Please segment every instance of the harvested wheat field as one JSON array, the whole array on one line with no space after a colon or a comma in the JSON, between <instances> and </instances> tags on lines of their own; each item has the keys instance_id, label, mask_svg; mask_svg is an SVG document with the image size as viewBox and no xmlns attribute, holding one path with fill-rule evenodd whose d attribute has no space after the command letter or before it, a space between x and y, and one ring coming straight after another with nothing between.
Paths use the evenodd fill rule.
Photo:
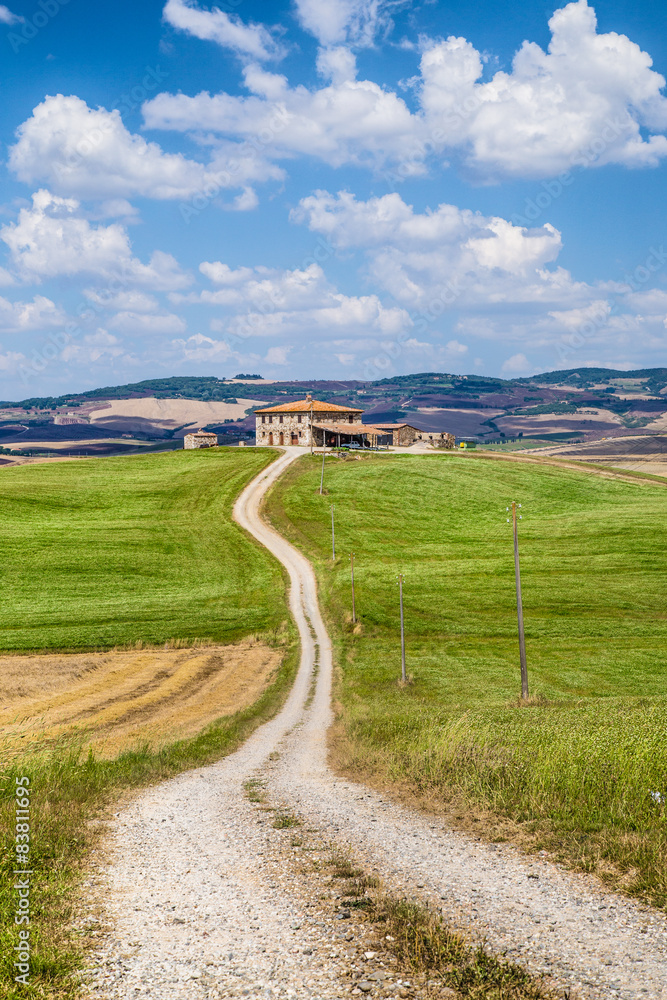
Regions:
<instances>
[{"instance_id":1,"label":"harvested wheat field","mask_svg":"<svg viewBox=\"0 0 667 1000\"><path fill-rule=\"evenodd\" d=\"M79 740L103 757L114 757L122 750L149 742L153 745L194 735L215 720L252 705L273 681L282 658L281 651L250 640L230 645L177 649L141 649L65 655L3 656L0 660L0 743L8 753L46 746L62 739Z\"/></svg>"}]
</instances>

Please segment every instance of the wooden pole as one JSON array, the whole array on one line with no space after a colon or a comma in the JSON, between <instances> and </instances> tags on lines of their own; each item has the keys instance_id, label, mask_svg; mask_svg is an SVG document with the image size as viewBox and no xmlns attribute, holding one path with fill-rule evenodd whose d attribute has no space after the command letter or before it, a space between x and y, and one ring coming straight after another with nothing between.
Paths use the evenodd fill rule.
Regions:
<instances>
[{"instance_id":1,"label":"wooden pole","mask_svg":"<svg viewBox=\"0 0 667 1000\"><path fill-rule=\"evenodd\" d=\"M320 495L324 494L323 493L324 468L325 461L326 445L326 441L324 441L322 457L321 481L320 486Z\"/></svg>"},{"instance_id":2,"label":"wooden pole","mask_svg":"<svg viewBox=\"0 0 667 1000\"><path fill-rule=\"evenodd\" d=\"M512 514L514 545L515 572L517 607L521 676L522 698L526 700L529 696L527 665L524 629L521 586L517 520L517 503L512 501Z\"/></svg>"},{"instance_id":3,"label":"wooden pole","mask_svg":"<svg viewBox=\"0 0 667 1000\"><path fill-rule=\"evenodd\" d=\"M310 431L311 443L310 452L312 457L314 444L313 439L313 403L311 398L310 413Z\"/></svg>"},{"instance_id":4,"label":"wooden pole","mask_svg":"<svg viewBox=\"0 0 667 1000\"><path fill-rule=\"evenodd\" d=\"M331 515L332 537L332 559L334 562L336 558L335 547L335 538L334 515L335 506L333 503L331 506Z\"/></svg>"},{"instance_id":5,"label":"wooden pole","mask_svg":"<svg viewBox=\"0 0 667 1000\"><path fill-rule=\"evenodd\" d=\"M352 621L354 625L356 622L355 591L354 574L354 553L351 553L350 557L351 565L351 576L352 598Z\"/></svg>"},{"instance_id":6,"label":"wooden pole","mask_svg":"<svg viewBox=\"0 0 667 1000\"><path fill-rule=\"evenodd\" d=\"M406 667L405 644L404 619L403 600L403 584L404 578L403 574L399 574L398 577L399 590L400 612L401 646L402 668L402 682L406 684Z\"/></svg>"}]
</instances>

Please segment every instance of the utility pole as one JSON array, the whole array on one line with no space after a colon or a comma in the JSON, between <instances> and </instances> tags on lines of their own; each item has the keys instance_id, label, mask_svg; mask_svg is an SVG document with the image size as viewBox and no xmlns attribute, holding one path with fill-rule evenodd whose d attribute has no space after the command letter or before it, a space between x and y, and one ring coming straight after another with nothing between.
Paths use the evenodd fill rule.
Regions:
<instances>
[{"instance_id":1,"label":"utility pole","mask_svg":"<svg viewBox=\"0 0 667 1000\"><path fill-rule=\"evenodd\" d=\"M352 623L355 624L356 622L355 591L354 574L354 562L355 554L351 552L350 556L351 568L351 576L352 598Z\"/></svg>"},{"instance_id":2,"label":"utility pole","mask_svg":"<svg viewBox=\"0 0 667 1000\"><path fill-rule=\"evenodd\" d=\"M324 440L322 458L321 480L320 487L320 495L324 494L323 493L324 468L325 461L326 447L326 440Z\"/></svg>"},{"instance_id":3,"label":"utility pole","mask_svg":"<svg viewBox=\"0 0 667 1000\"><path fill-rule=\"evenodd\" d=\"M520 572L517 523L521 516L516 514L521 505L513 501L511 505L513 530L515 571L517 607L521 676L522 698L527 699L529 695L527 666L524 629Z\"/></svg>"},{"instance_id":4,"label":"utility pole","mask_svg":"<svg viewBox=\"0 0 667 1000\"><path fill-rule=\"evenodd\" d=\"M403 593L404 574L400 573L397 578L399 587L400 613L401 645L402 667L402 681L405 685L407 679L406 674L405 638L404 627Z\"/></svg>"},{"instance_id":5,"label":"utility pole","mask_svg":"<svg viewBox=\"0 0 667 1000\"><path fill-rule=\"evenodd\" d=\"M334 515L335 505L331 503L331 515L332 537L332 559L334 562L336 558L335 545L335 538Z\"/></svg>"},{"instance_id":6,"label":"utility pole","mask_svg":"<svg viewBox=\"0 0 667 1000\"><path fill-rule=\"evenodd\" d=\"M311 440L310 445L311 445L310 449L311 457L313 453L313 444L314 446L313 437L313 402L311 397L310 406L310 436Z\"/></svg>"}]
</instances>

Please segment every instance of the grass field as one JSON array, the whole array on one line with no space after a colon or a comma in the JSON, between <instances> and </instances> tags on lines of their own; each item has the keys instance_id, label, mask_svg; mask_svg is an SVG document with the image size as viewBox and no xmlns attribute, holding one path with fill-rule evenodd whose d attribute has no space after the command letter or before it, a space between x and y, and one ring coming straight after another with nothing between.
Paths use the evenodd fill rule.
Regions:
<instances>
[{"instance_id":1,"label":"grass field","mask_svg":"<svg viewBox=\"0 0 667 1000\"><path fill-rule=\"evenodd\" d=\"M4 710L41 714L40 724L17 733L4 725L0 753L0 998L72 998L79 994L77 975L86 938L76 931L79 885L98 832L93 820L123 792L215 760L234 750L258 724L271 717L282 703L294 675L298 656L294 630L288 622L281 566L231 521L231 506L245 484L276 456L268 451L219 449L7 468L0 471L0 515L2 519L0 630L0 659L0 718ZM14 890L16 779L30 780L31 964L29 985L14 984L17 894ZM40 732L48 724L55 735L74 719L85 728L77 739L65 738L45 749ZM120 739L123 751L105 759L87 752L91 726L107 746ZM40 656L24 655L33 649L70 652ZM154 740L138 746L138 735L145 737L147 722ZM79 651L121 648L103 655Z\"/></svg>"},{"instance_id":2,"label":"grass field","mask_svg":"<svg viewBox=\"0 0 667 1000\"><path fill-rule=\"evenodd\" d=\"M230 521L231 503L245 484L272 458L268 451L217 449L89 460L5 468L0 474L1 563L0 650L83 650L190 639L224 642L276 629L286 616L280 566Z\"/></svg>"},{"instance_id":3,"label":"grass field","mask_svg":"<svg viewBox=\"0 0 667 1000\"><path fill-rule=\"evenodd\" d=\"M319 496L319 463L306 457L279 482L269 501L269 515L315 562L340 665L338 761L348 772L396 787L433 808L447 809L453 820L494 839L516 839L530 849L543 848L581 868L597 872L615 886L663 906L667 900L667 698L665 694L667 641L667 490L650 482L474 455L369 457L361 461L330 461L326 469L327 496ZM519 705L520 689L511 531L505 508L513 498L524 505L520 536L531 704ZM397 575L404 571L408 670L414 682L401 689ZM349 553L354 550L358 624L352 628ZM331 564L330 503L336 512L338 560Z\"/></svg>"}]
</instances>

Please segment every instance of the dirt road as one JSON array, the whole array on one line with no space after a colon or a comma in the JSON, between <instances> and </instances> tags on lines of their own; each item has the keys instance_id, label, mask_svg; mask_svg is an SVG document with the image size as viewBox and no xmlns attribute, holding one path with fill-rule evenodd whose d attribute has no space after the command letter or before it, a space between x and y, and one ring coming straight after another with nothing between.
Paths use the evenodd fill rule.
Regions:
<instances>
[{"instance_id":1,"label":"dirt road","mask_svg":"<svg viewBox=\"0 0 667 1000\"><path fill-rule=\"evenodd\" d=\"M209 998L238 996L332 998L360 991L349 978L350 953L344 951L345 938L318 921L272 853L270 832L243 790L250 778L264 781L269 799L281 803L334 840L347 845L399 893L419 896L441 907L450 923L538 973L545 973L575 997L667 998L667 921L663 915L606 892L593 879L571 874L543 860L524 857L509 846L487 845L447 828L441 821L398 806L363 787L338 778L326 768L326 733L331 717L331 645L318 608L314 573L306 559L262 521L258 512L264 492L302 451L289 449L245 490L234 507L237 520L284 563L291 581L290 605L301 634L302 658L296 682L282 713L255 733L240 750L218 764L189 773L147 791L116 817L113 860L101 876L114 929L101 948L90 992L101 997ZM363 984L366 995L406 997L405 988L390 978ZM318 677L312 702L307 701L314 671Z\"/></svg>"}]
</instances>

